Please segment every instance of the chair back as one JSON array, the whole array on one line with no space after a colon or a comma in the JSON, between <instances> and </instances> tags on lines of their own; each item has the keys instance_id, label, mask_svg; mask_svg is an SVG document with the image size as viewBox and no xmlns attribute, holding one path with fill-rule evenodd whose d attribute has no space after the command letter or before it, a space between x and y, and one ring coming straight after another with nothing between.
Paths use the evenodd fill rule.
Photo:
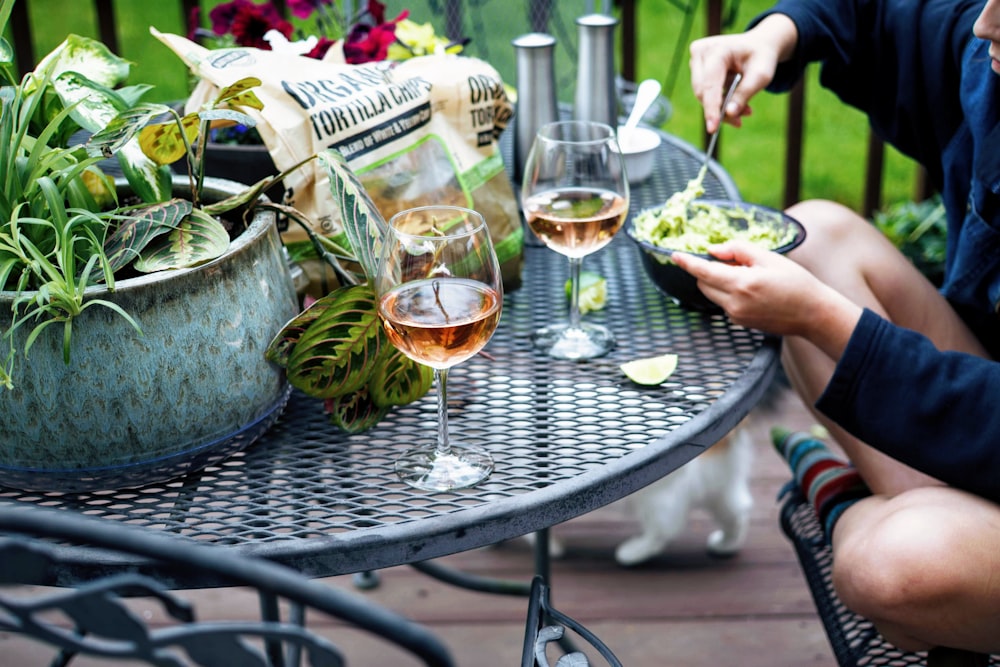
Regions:
<instances>
[{"instance_id":1,"label":"chair back","mask_svg":"<svg viewBox=\"0 0 1000 667\"><path fill-rule=\"evenodd\" d=\"M306 610L338 619L389 642L429 666L447 667L453 664L447 648L425 628L359 596L311 580L277 563L241 555L232 549L64 511L11 504L0 504L0 631L24 635L55 649L54 665L66 665L78 655L104 660L131 659L158 666L199 665L205 667L281 667L301 664L332 667L346 664L345 652L332 641L306 627ZM172 568L194 569L224 587L245 587L257 592L260 619L243 620L247 610L238 610L242 620L201 620L194 605L177 592L171 591L154 575ZM68 564L97 558L106 565L101 575L87 581L67 581ZM23 585L61 587L56 590L27 588Z\"/></svg>"}]
</instances>

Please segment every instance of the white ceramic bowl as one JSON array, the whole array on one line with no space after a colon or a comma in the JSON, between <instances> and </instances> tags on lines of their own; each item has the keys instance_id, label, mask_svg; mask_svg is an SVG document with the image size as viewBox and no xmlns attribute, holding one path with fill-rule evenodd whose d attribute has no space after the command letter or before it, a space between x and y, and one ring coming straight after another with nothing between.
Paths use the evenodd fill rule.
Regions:
<instances>
[{"instance_id":1,"label":"white ceramic bowl","mask_svg":"<svg viewBox=\"0 0 1000 667\"><path fill-rule=\"evenodd\" d=\"M618 129L618 138L624 159L627 178L630 184L636 184L648 179L652 172L655 161L655 153L661 142L661 137L659 133L649 128L637 127L631 130L625 130L621 125Z\"/></svg>"}]
</instances>

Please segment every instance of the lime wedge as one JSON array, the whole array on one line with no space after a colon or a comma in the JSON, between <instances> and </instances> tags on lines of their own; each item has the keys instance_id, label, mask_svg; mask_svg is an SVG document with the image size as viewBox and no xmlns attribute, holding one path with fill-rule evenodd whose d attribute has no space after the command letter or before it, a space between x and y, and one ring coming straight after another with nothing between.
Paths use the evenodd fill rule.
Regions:
<instances>
[{"instance_id":1,"label":"lime wedge","mask_svg":"<svg viewBox=\"0 0 1000 667\"><path fill-rule=\"evenodd\" d=\"M621 364L620 368L629 379L638 384L652 386L660 384L670 377L677 367L678 358L677 354L666 354L660 356L634 360Z\"/></svg>"},{"instance_id":2,"label":"lime wedge","mask_svg":"<svg viewBox=\"0 0 1000 667\"><path fill-rule=\"evenodd\" d=\"M594 272L584 271L580 273L580 283L579 306L581 314L602 309L606 305L607 293L607 282L604 277ZM571 282L567 280L565 284L565 291L568 298L571 292Z\"/></svg>"}]
</instances>

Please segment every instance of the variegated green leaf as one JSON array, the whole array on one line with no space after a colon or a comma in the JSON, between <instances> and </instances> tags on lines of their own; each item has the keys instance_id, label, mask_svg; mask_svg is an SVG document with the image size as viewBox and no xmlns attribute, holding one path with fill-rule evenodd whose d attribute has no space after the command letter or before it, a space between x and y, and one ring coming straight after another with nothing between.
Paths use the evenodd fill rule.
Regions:
<instances>
[{"instance_id":1,"label":"variegated green leaf","mask_svg":"<svg viewBox=\"0 0 1000 667\"><path fill-rule=\"evenodd\" d=\"M172 120L165 123L152 124L145 127L139 132L139 143L144 153L152 159L162 165L171 164L184 157L187 149L181 130L177 123ZM187 138L187 144L193 144L197 139L200 127L200 121L197 114L187 114L181 118L181 125Z\"/></svg>"},{"instance_id":2,"label":"variegated green leaf","mask_svg":"<svg viewBox=\"0 0 1000 667\"><path fill-rule=\"evenodd\" d=\"M317 156L325 167L340 210L341 219L345 232L364 271L369 280L374 279L377 269L381 240L387 226L383 217L360 181L348 166L342 154L334 149L328 149Z\"/></svg>"},{"instance_id":3,"label":"variegated green leaf","mask_svg":"<svg viewBox=\"0 0 1000 667\"><path fill-rule=\"evenodd\" d=\"M376 363L369 381L369 392L375 404L381 407L408 404L424 396L430 389L433 383L433 371L430 367L413 361L397 349L391 347Z\"/></svg>"},{"instance_id":4,"label":"variegated green leaf","mask_svg":"<svg viewBox=\"0 0 1000 667\"><path fill-rule=\"evenodd\" d=\"M99 126L93 129L94 133L87 143L88 154L106 157L111 157L130 141L153 119L170 111L168 107L158 104L141 104L120 113L114 112L111 117L104 119Z\"/></svg>"},{"instance_id":5,"label":"variegated green leaf","mask_svg":"<svg viewBox=\"0 0 1000 667\"><path fill-rule=\"evenodd\" d=\"M203 121L230 121L237 124L242 124L248 127L252 127L256 126L256 120L250 116L242 112L232 109L219 108L197 112L198 118Z\"/></svg>"},{"instance_id":6,"label":"variegated green leaf","mask_svg":"<svg viewBox=\"0 0 1000 667\"><path fill-rule=\"evenodd\" d=\"M87 37L71 34L57 47L38 63L35 69L36 73L44 72L48 67L52 67L51 76L56 77L64 72L75 72L107 88L113 88L123 83L128 77L130 66L128 61L119 57L113 53L101 42Z\"/></svg>"},{"instance_id":7,"label":"variegated green leaf","mask_svg":"<svg viewBox=\"0 0 1000 667\"><path fill-rule=\"evenodd\" d=\"M373 427L388 413L388 408L383 408L376 405L365 387L357 391L344 396L328 400L326 406L331 422L348 433L360 433Z\"/></svg>"},{"instance_id":8,"label":"variegated green leaf","mask_svg":"<svg viewBox=\"0 0 1000 667\"><path fill-rule=\"evenodd\" d=\"M172 194L173 180L172 173L168 166L158 164L147 156L140 147L137 141L133 139L118 151L117 156L119 164L134 193L145 202L150 204L167 201Z\"/></svg>"},{"instance_id":9,"label":"variegated green leaf","mask_svg":"<svg viewBox=\"0 0 1000 667\"><path fill-rule=\"evenodd\" d=\"M148 84L132 84L124 86L115 89L115 92L125 101L127 109L137 106L140 100L144 95L156 86Z\"/></svg>"},{"instance_id":10,"label":"variegated green leaf","mask_svg":"<svg viewBox=\"0 0 1000 667\"><path fill-rule=\"evenodd\" d=\"M72 71L61 73L53 82L53 86L66 108L71 108L70 115L81 127L91 132L97 132L113 120L120 111L126 108L126 101L115 91Z\"/></svg>"},{"instance_id":11,"label":"variegated green leaf","mask_svg":"<svg viewBox=\"0 0 1000 667\"><path fill-rule=\"evenodd\" d=\"M14 54L12 46L7 40L0 36L0 64L5 65L9 65L13 63L13 58Z\"/></svg>"},{"instance_id":12,"label":"variegated green leaf","mask_svg":"<svg viewBox=\"0 0 1000 667\"><path fill-rule=\"evenodd\" d=\"M183 219L178 227L155 241L142 251L140 258L134 265L135 269L144 273L195 266L219 257L228 249L230 241L228 232L218 220L196 208Z\"/></svg>"},{"instance_id":13,"label":"variegated green leaf","mask_svg":"<svg viewBox=\"0 0 1000 667\"><path fill-rule=\"evenodd\" d=\"M105 241L104 249L113 269L117 270L133 261L150 242L157 236L165 234L178 227L186 216L192 212L193 207L190 201L183 199L173 199L168 202L130 211L128 215L119 218L119 225Z\"/></svg>"},{"instance_id":14,"label":"variegated green leaf","mask_svg":"<svg viewBox=\"0 0 1000 667\"><path fill-rule=\"evenodd\" d=\"M375 294L367 284L338 288L322 299L324 310L299 338L290 353L287 368L290 384L317 398L333 398L357 391L366 385L383 348L389 346L376 313Z\"/></svg>"}]
</instances>

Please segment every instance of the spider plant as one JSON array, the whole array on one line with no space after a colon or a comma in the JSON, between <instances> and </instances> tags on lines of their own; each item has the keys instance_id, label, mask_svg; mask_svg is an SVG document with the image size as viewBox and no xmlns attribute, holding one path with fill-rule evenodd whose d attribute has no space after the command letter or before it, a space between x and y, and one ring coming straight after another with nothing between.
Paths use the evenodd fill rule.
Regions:
<instances>
[{"instance_id":1,"label":"spider plant","mask_svg":"<svg viewBox=\"0 0 1000 667\"><path fill-rule=\"evenodd\" d=\"M270 179L227 200L210 204L200 201L204 175L198 138L214 120L228 119L251 124L255 121L238 109L244 106L261 107L252 90L256 80L245 80L222 92L209 109L182 117L166 106L138 104L148 86L124 86L130 66L95 40L71 35L19 81L13 74L13 52L8 42L0 38L0 241L0 291L13 292L8 323L2 330L8 348L0 366L0 384L12 389L15 363L21 353L26 357L39 336L52 325L62 325L63 361L70 363L73 323L85 309L98 306L112 309L141 333L140 325L121 308L87 290L96 285L113 292L116 277L198 265L221 255L228 249L229 233L216 216L242 207L245 212ZM141 205L119 202L115 181L100 167L102 160L113 156ZM191 199L171 198L173 180L167 163L188 157ZM6 24L14 0L0 0L0 35ZM86 145L73 145L70 140L82 130L95 134ZM166 113L174 115L166 123L147 126L149 118ZM29 329L20 345L14 335L24 327Z\"/></svg>"}]
</instances>

